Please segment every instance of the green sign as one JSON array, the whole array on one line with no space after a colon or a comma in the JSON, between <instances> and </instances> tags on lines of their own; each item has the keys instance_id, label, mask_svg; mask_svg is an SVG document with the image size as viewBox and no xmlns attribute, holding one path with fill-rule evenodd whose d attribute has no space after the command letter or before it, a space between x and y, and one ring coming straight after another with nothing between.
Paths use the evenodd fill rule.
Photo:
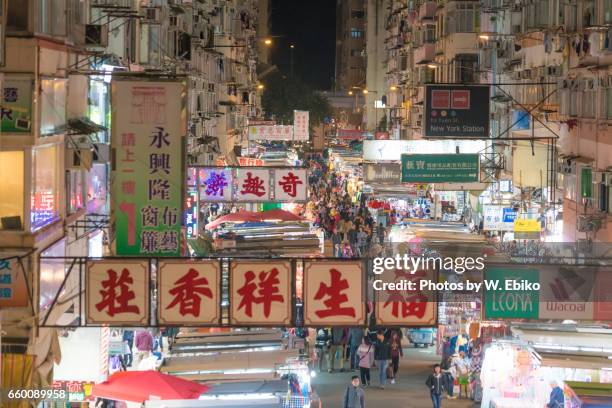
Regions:
<instances>
[{"instance_id":1,"label":"green sign","mask_svg":"<svg viewBox=\"0 0 612 408\"><path fill-rule=\"evenodd\" d=\"M111 183L112 220L114 227L114 246L116 255L153 256L181 256L181 230L184 198L183 189L184 172L183 153L186 125L185 104L186 84L182 81L145 81L112 79L112 131L113 169Z\"/></svg>"},{"instance_id":2,"label":"green sign","mask_svg":"<svg viewBox=\"0 0 612 408\"><path fill-rule=\"evenodd\" d=\"M402 172L401 182L413 183L479 182L479 154L404 154L401 156Z\"/></svg>"},{"instance_id":3,"label":"green sign","mask_svg":"<svg viewBox=\"0 0 612 408\"><path fill-rule=\"evenodd\" d=\"M484 294L485 308L485 318L490 319L537 319L539 310L539 271L535 269L527 269L508 267L488 267L485 272Z\"/></svg>"},{"instance_id":4,"label":"green sign","mask_svg":"<svg viewBox=\"0 0 612 408\"><path fill-rule=\"evenodd\" d=\"M31 113L32 91L33 79L13 79L10 76L3 81L2 88L2 94L0 110L0 131L12 133L29 133L31 129Z\"/></svg>"}]
</instances>

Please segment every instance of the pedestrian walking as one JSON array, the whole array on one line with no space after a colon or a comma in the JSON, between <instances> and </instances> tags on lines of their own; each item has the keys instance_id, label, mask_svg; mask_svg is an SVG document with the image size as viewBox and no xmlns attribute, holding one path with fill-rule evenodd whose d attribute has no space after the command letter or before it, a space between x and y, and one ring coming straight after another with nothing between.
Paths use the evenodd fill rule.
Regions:
<instances>
[{"instance_id":1,"label":"pedestrian walking","mask_svg":"<svg viewBox=\"0 0 612 408\"><path fill-rule=\"evenodd\" d=\"M329 359L328 355L331 342L331 336L328 329L319 329L316 336L315 345L315 350L318 361L319 372L323 371L322 370L323 360L327 360L328 368L329 370Z\"/></svg>"},{"instance_id":2,"label":"pedestrian walking","mask_svg":"<svg viewBox=\"0 0 612 408\"><path fill-rule=\"evenodd\" d=\"M393 378L391 379L391 383L394 384L396 383L399 366L399 362L401 357L403 357L403 351L401 343L401 338L397 331L392 331L390 342L391 356L391 363L393 375Z\"/></svg>"},{"instance_id":3,"label":"pedestrian walking","mask_svg":"<svg viewBox=\"0 0 612 408\"><path fill-rule=\"evenodd\" d=\"M139 331L135 334L135 338L134 342L137 350L136 355L133 362L133 366L138 370L140 363L145 359L149 357L153 349L153 344L154 342L152 334L148 330L144 329Z\"/></svg>"},{"instance_id":4,"label":"pedestrian walking","mask_svg":"<svg viewBox=\"0 0 612 408\"><path fill-rule=\"evenodd\" d=\"M387 379L387 370L388 362L390 358L390 349L389 342L385 338L383 330L377 330L377 337L375 345L374 356L376 364L379 370L379 380L380 388L384 389Z\"/></svg>"},{"instance_id":5,"label":"pedestrian walking","mask_svg":"<svg viewBox=\"0 0 612 408\"><path fill-rule=\"evenodd\" d=\"M454 367L456 375L459 385L459 398L468 398L469 371L469 362L466 356L464 351L460 351L454 358L452 364Z\"/></svg>"},{"instance_id":6,"label":"pedestrian walking","mask_svg":"<svg viewBox=\"0 0 612 408\"><path fill-rule=\"evenodd\" d=\"M447 386L445 382L445 378L442 374L440 365L436 364L433 369L433 373L430 374L426 381L426 384L430 392L430 396L433 404L433 408L441 408L441 396L443 392Z\"/></svg>"},{"instance_id":7,"label":"pedestrian walking","mask_svg":"<svg viewBox=\"0 0 612 408\"><path fill-rule=\"evenodd\" d=\"M122 339L126 347L127 352L124 356L124 362L127 367L131 367L133 362L133 355L134 335L134 331L129 329L124 329L122 335Z\"/></svg>"},{"instance_id":8,"label":"pedestrian walking","mask_svg":"<svg viewBox=\"0 0 612 408\"><path fill-rule=\"evenodd\" d=\"M546 406L548 408L562 408L565 406L564 401L564 396L563 391L558 385L557 381L554 380L550 382L551 389L552 388L550 396L549 401Z\"/></svg>"},{"instance_id":9,"label":"pedestrian walking","mask_svg":"<svg viewBox=\"0 0 612 408\"><path fill-rule=\"evenodd\" d=\"M328 372L332 373L335 368L335 361L339 353L340 367L340 371L343 372L344 370L344 354L348 338L348 332L346 329L337 327L332 329L331 334L331 344L329 349L328 358Z\"/></svg>"},{"instance_id":10,"label":"pedestrian walking","mask_svg":"<svg viewBox=\"0 0 612 408\"><path fill-rule=\"evenodd\" d=\"M357 370L358 366L359 358L357 354L357 351L362 342L364 333L362 328L356 327L349 329L348 340L349 351L350 365L351 370Z\"/></svg>"},{"instance_id":11,"label":"pedestrian walking","mask_svg":"<svg viewBox=\"0 0 612 408\"><path fill-rule=\"evenodd\" d=\"M357 352L359 360L358 364L359 366L361 381L364 386L370 386L370 370L372 366L374 359L374 349L372 344L368 336L363 336L361 345L359 347Z\"/></svg>"},{"instance_id":12,"label":"pedestrian walking","mask_svg":"<svg viewBox=\"0 0 612 408\"><path fill-rule=\"evenodd\" d=\"M354 375L351 379L351 384L347 388L345 392L342 408L365 408L365 394L363 390L360 386L360 381L358 376Z\"/></svg>"}]
</instances>

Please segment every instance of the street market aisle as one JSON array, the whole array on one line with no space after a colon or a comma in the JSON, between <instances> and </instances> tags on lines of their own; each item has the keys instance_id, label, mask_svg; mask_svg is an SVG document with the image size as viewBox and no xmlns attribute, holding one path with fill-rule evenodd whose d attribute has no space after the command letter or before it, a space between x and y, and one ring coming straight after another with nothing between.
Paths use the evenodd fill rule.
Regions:
<instances>
[{"instance_id":1,"label":"street market aisle","mask_svg":"<svg viewBox=\"0 0 612 408\"><path fill-rule=\"evenodd\" d=\"M387 408L432 408L432 403L424 383L432 368L433 364L439 362L439 356L435 355L435 347L426 348L405 348L403 358L400 363L400 374L396 385L388 383L384 390L378 389L378 368L372 368L371 375L373 386L365 388L366 407ZM333 408L342 407L342 397L352 375L358 375L358 372L347 372L341 373L337 371L331 374L319 372L313 380L313 386L321 398L323 408ZM444 398L442 402L442 408L471 408L480 406L469 400L451 400Z\"/></svg>"}]
</instances>

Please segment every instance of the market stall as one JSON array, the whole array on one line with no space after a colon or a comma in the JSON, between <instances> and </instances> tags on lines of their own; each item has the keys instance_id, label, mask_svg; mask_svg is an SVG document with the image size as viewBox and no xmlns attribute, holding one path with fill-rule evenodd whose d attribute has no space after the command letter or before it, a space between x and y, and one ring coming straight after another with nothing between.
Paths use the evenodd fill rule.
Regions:
<instances>
[{"instance_id":1,"label":"market stall","mask_svg":"<svg viewBox=\"0 0 612 408\"><path fill-rule=\"evenodd\" d=\"M565 384L564 393L567 397L566 408L602 408L612 406L612 384L574 381L566 381Z\"/></svg>"}]
</instances>

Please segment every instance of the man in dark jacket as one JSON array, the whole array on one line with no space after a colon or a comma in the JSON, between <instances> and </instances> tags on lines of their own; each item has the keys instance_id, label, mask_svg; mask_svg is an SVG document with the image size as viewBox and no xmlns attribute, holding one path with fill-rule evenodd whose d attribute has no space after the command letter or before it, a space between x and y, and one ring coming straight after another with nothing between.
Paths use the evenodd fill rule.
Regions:
<instances>
[{"instance_id":1,"label":"man in dark jacket","mask_svg":"<svg viewBox=\"0 0 612 408\"><path fill-rule=\"evenodd\" d=\"M359 327L354 327L349 329L349 336L348 340L350 361L350 368L357 371L358 367L359 358L357 354L357 350L361 344L364 334L364 330Z\"/></svg>"},{"instance_id":2,"label":"man in dark jacket","mask_svg":"<svg viewBox=\"0 0 612 408\"><path fill-rule=\"evenodd\" d=\"M380 329L377 333L377 338L375 344L374 357L376 364L379 369L379 378L380 388L384 389L387 379L386 372L388 361L391 357L389 341L385 340L384 332Z\"/></svg>"},{"instance_id":3,"label":"man in dark jacket","mask_svg":"<svg viewBox=\"0 0 612 408\"><path fill-rule=\"evenodd\" d=\"M426 384L430 391L430 395L433 404L433 408L441 408L441 396L444 390L447 389L446 378L441 372L441 366L438 364L436 364L433 369L433 373L429 375L426 381Z\"/></svg>"},{"instance_id":4,"label":"man in dark jacket","mask_svg":"<svg viewBox=\"0 0 612 408\"><path fill-rule=\"evenodd\" d=\"M365 395L363 389L359 387L360 381L357 375L352 376L351 384L347 388L344 397L342 408L365 408Z\"/></svg>"}]
</instances>

